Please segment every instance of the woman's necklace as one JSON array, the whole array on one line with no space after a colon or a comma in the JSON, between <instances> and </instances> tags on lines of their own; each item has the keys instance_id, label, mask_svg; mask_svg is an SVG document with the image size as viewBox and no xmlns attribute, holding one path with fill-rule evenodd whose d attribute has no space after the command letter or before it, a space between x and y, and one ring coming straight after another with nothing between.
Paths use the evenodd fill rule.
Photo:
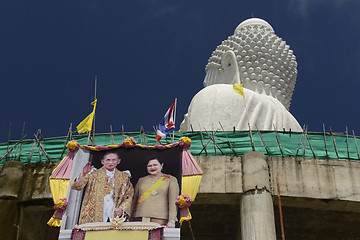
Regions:
<instances>
[{"instance_id":1,"label":"woman's necklace","mask_svg":"<svg viewBox=\"0 0 360 240\"><path fill-rule=\"evenodd\" d=\"M153 184L159 180L162 176L162 174L158 177L154 177L156 178L151 177L152 183Z\"/></svg>"},{"instance_id":2,"label":"woman's necklace","mask_svg":"<svg viewBox=\"0 0 360 240\"><path fill-rule=\"evenodd\" d=\"M159 177L155 178L151 177L152 183L152 184L156 184L154 183L156 182L162 177L162 173ZM155 196L159 193L155 190L153 190L151 193L152 196Z\"/></svg>"}]
</instances>

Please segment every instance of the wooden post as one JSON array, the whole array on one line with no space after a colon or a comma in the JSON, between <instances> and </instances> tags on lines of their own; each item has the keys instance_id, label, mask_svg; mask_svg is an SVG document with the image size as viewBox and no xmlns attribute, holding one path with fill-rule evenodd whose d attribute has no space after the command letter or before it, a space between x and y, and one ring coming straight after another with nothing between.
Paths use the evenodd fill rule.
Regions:
<instances>
[{"instance_id":1,"label":"wooden post","mask_svg":"<svg viewBox=\"0 0 360 240\"><path fill-rule=\"evenodd\" d=\"M329 158L327 149L326 134L325 130L325 126L323 123L323 127L324 139L325 149L327 160Z\"/></svg>"},{"instance_id":2,"label":"wooden post","mask_svg":"<svg viewBox=\"0 0 360 240\"><path fill-rule=\"evenodd\" d=\"M124 131L124 126L122 124L122 132L123 142L125 140Z\"/></svg>"},{"instance_id":3,"label":"wooden post","mask_svg":"<svg viewBox=\"0 0 360 240\"><path fill-rule=\"evenodd\" d=\"M358 152L358 147L355 135L354 131L353 129L353 134L356 148L358 159L360 159L359 150Z\"/></svg>"},{"instance_id":4,"label":"wooden post","mask_svg":"<svg viewBox=\"0 0 360 240\"><path fill-rule=\"evenodd\" d=\"M95 145L95 118L96 112L94 112L93 123L93 128L92 132L93 133L92 136L93 134L92 142L94 147ZM95 74L95 88L94 99L97 100L97 77Z\"/></svg>"},{"instance_id":5,"label":"wooden post","mask_svg":"<svg viewBox=\"0 0 360 240\"><path fill-rule=\"evenodd\" d=\"M228 141L229 145L233 152L236 157L237 155L237 154L232 145L225 131L224 130L223 126L222 125L220 121L219 124L221 128L224 133L224 134L226 137Z\"/></svg>"},{"instance_id":6,"label":"wooden post","mask_svg":"<svg viewBox=\"0 0 360 240\"><path fill-rule=\"evenodd\" d=\"M69 138L70 141L73 140L72 129L72 123L70 123L69 132L70 133Z\"/></svg>"},{"instance_id":7,"label":"wooden post","mask_svg":"<svg viewBox=\"0 0 360 240\"><path fill-rule=\"evenodd\" d=\"M303 154L303 158L305 158L306 148L306 141L307 127L309 126L306 126L305 131L304 147L303 150L304 151Z\"/></svg>"},{"instance_id":8,"label":"wooden post","mask_svg":"<svg viewBox=\"0 0 360 240\"><path fill-rule=\"evenodd\" d=\"M284 227L283 223L282 208L281 201L280 192L279 179L277 175L277 186L278 194L279 210L280 220L281 226L282 240L285 240Z\"/></svg>"},{"instance_id":9,"label":"wooden post","mask_svg":"<svg viewBox=\"0 0 360 240\"><path fill-rule=\"evenodd\" d=\"M278 135L276 129L275 125L273 125L274 127L274 131L278 145L282 156L284 156L281 146Z\"/></svg>"},{"instance_id":10,"label":"wooden post","mask_svg":"<svg viewBox=\"0 0 360 240\"><path fill-rule=\"evenodd\" d=\"M298 155L298 152L300 148L302 141L302 139L304 134L305 128L305 124L303 127L303 131L299 142L297 148L296 154L295 157Z\"/></svg>"},{"instance_id":11,"label":"wooden post","mask_svg":"<svg viewBox=\"0 0 360 240\"><path fill-rule=\"evenodd\" d=\"M19 156L18 157L18 161L20 161L21 154L22 150L22 146L23 140L22 141L21 139L20 147ZM25 120L23 123L22 135L22 140L24 138L25 123Z\"/></svg>"},{"instance_id":12,"label":"wooden post","mask_svg":"<svg viewBox=\"0 0 360 240\"><path fill-rule=\"evenodd\" d=\"M200 128L201 139L202 141L201 142L203 146L203 149L200 151L199 156L204 149L205 151L205 153L207 157L207 152L206 147L210 140L204 145L204 138L201 130Z\"/></svg>"},{"instance_id":13,"label":"wooden post","mask_svg":"<svg viewBox=\"0 0 360 240\"><path fill-rule=\"evenodd\" d=\"M332 138L335 150L338 160L339 158L338 152L335 139L332 133L332 129L330 127L330 134Z\"/></svg>"},{"instance_id":14,"label":"wooden post","mask_svg":"<svg viewBox=\"0 0 360 240\"><path fill-rule=\"evenodd\" d=\"M8 140L7 151L8 153L9 149L11 132L11 122L10 120L9 129ZM6 156L6 161L10 160L9 159L8 154L6 154L7 158Z\"/></svg>"},{"instance_id":15,"label":"wooden post","mask_svg":"<svg viewBox=\"0 0 360 240\"><path fill-rule=\"evenodd\" d=\"M11 149L7 150L7 152L0 160L0 161L6 157L6 159L9 154L10 153L11 153L16 146L22 141L22 139L18 141ZM23 137L26 137L26 133L25 136Z\"/></svg>"},{"instance_id":16,"label":"wooden post","mask_svg":"<svg viewBox=\"0 0 360 240\"><path fill-rule=\"evenodd\" d=\"M222 151L218 144L216 142L215 136L217 132L217 129L212 135L208 133L208 132L204 127L204 129L209 137L212 142L213 140L215 153L216 156L216 148L218 148L223 155L225 155Z\"/></svg>"},{"instance_id":17,"label":"wooden post","mask_svg":"<svg viewBox=\"0 0 360 240\"><path fill-rule=\"evenodd\" d=\"M314 159L316 159L316 156L313 150L310 140L308 136L307 131L306 131L305 135L307 140L308 140L309 145L311 150L313 154Z\"/></svg>"},{"instance_id":18,"label":"wooden post","mask_svg":"<svg viewBox=\"0 0 360 240\"><path fill-rule=\"evenodd\" d=\"M111 141L114 146L114 141L113 134L112 125L110 124L111 140Z\"/></svg>"},{"instance_id":19,"label":"wooden post","mask_svg":"<svg viewBox=\"0 0 360 240\"><path fill-rule=\"evenodd\" d=\"M72 123L71 123L67 134L63 148L62 153L59 160L62 160L63 156L63 155L65 152L68 140L70 138L72 129L71 130Z\"/></svg>"},{"instance_id":20,"label":"wooden post","mask_svg":"<svg viewBox=\"0 0 360 240\"><path fill-rule=\"evenodd\" d=\"M250 124L248 121L249 133L249 134L251 142L253 152L254 151L256 151L255 148L253 139L252 135L251 126L250 128Z\"/></svg>"},{"instance_id":21,"label":"wooden post","mask_svg":"<svg viewBox=\"0 0 360 240\"><path fill-rule=\"evenodd\" d=\"M188 221L187 220L188 224L192 238L192 240L195 240L194 234L192 229L190 221Z\"/></svg>"},{"instance_id":22,"label":"wooden post","mask_svg":"<svg viewBox=\"0 0 360 240\"><path fill-rule=\"evenodd\" d=\"M266 151L268 156L270 156L269 150L267 148L264 140L261 134L261 133L258 128L256 124L255 125L255 126L257 130L257 132L259 136L263 146L264 146L264 147Z\"/></svg>"},{"instance_id":23,"label":"wooden post","mask_svg":"<svg viewBox=\"0 0 360 240\"><path fill-rule=\"evenodd\" d=\"M139 139L139 143L142 144L142 142L143 138L142 140L144 130L143 127L143 125L141 125L140 130Z\"/></svg>"},{"instance_id":24,"label":"wooden post","mask_svg":"<svg viewBox=\"0 0 360 240\"><path fill-rule=\"evenodd\" d=\"M36 143L36 141L34 138L34 142L29 156L28 161L29 162L30 161L34 151Z\"/></svg>"},{"instance_id":25,"label":"wooden post","mask_svg":"<svg viewBox=\"0 0 360 240\"><path fill-rule=\"evenodd\" d=\"M39 139L38 136L34 134L35 138L38 143L39 149L39 157L41 157L40 154L41 150L50 162L50 159L46 152L41 143L42 138L41 133L39 132L37 133L40 133L39 135Z\"/></svg>"},{"instance_id":26,"label":"wooden post","mask_svg":"<svg viewBox=\"0 0 360 240\"><path fill-rule=\"evenodd\" d=\"M346 136L347 150L348 159L350 159L349 149L348 134L348 128L346 125Z\"/></svg>"}]
</instances>

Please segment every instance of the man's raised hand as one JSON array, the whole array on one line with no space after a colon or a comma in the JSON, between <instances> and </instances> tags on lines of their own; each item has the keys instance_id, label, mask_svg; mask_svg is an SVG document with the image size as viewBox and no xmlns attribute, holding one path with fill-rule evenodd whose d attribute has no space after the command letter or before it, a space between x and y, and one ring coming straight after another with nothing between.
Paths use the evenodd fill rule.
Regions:
<instances>
[{"instance_id":1,"label":"man's raised hand","mask_svg":"<svg viewBox=\"0 0 360 240\"><path fill-rule=\"evenodd\" d=\"M87 162L83 169L83 170L79 177L81 178L85 176L85 175L89 173L94 166L92 166L90 162Z\"/></svg>"}]
</instances>

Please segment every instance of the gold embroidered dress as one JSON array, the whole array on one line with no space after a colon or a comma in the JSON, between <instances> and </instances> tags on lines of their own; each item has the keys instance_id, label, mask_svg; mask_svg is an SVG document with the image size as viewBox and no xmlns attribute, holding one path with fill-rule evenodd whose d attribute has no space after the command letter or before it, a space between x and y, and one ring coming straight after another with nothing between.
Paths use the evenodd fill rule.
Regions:
<instances>
[{"instance_id":1,"label":"gold embroidered dress","mask_svg":"<svg viewBox=\"0 0 360 240\"><path fill-rule=\"evenodd\" d=\"M108 178L105 167L103 167L87 175L77 181L73 180L71 184L71 188L77 190L82 190L86 186L86 191L85 191L80 214L79 224L87 223L92 222L102 222L104 213L104 198L107 194L113 187L109 183ZM124 210L129 216L131 212L131 207L134 191L132 184L131 184L129 175L120 171L116 169L115 170L114 202L114 208L120 208Z\"/></svg>"}]
</instances>

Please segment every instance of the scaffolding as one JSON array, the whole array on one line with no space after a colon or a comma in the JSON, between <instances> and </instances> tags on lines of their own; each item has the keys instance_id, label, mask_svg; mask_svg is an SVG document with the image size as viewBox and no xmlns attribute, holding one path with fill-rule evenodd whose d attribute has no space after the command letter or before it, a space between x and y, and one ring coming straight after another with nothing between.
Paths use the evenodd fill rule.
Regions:
<instances>
[{"instance_id":1,"label":"scaffolding","mask_svg":"<svg viewBox=\"0 0 360 240\"><path fill-rule=\"evenodd\" d=\"M330 133L309 133L305 130L301 132L252 131L208 131L181 132L175 132L174 137L175 141L184 136L188 137L192 140L190 151L194 156L213 156L222 155L241 156L245 153L251 151L256 151L261 152L268 156L281 156L303 158L332 159L355 160L360 160L358 145L360 142L360 138L353 135L343 135ZM66 145L69 140L76 140L81 145L86 145L88 141L88 135L79 135L50 138L44 138L38 133L34 139L25 139L0 144L0 165L3 165L5 161L20 161L26 164L30 163L49 162L56 162L62 159L67 152ZM95 134L96 145L101 145L105 146L123 142L126 137L132 137L136 140L138 144L151 145L155 145L159 144L155 138L155 132L147 132L110 133ZM166 144L171 143L163 140L160 144ZM169 141L173 140L169 137Z\"/></svg>"}]
</instances>

